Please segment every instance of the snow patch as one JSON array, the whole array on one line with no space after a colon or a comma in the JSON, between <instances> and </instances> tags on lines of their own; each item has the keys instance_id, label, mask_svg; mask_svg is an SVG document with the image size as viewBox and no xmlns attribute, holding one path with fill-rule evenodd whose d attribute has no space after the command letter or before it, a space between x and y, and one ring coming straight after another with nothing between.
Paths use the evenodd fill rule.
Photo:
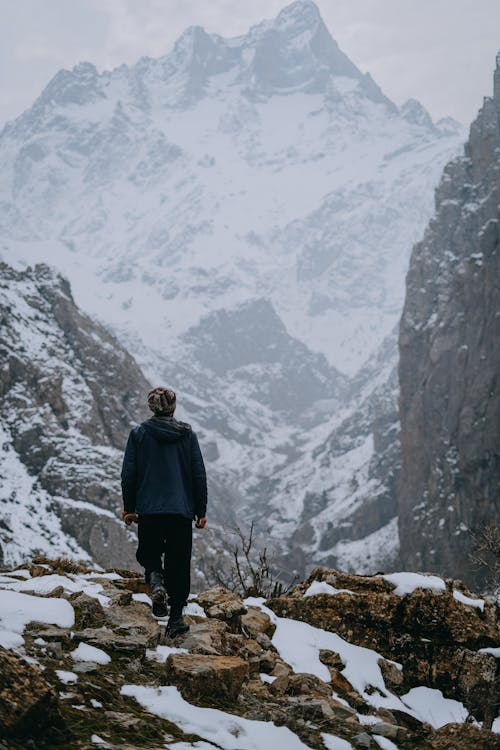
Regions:
<instances>
[{"instance_id":1,"label":"snow patch","mask_svg":"<svg viewBox=\"0 0 500 750\"><path fill-rule=\"evenodd\" d=\"M171 686L155 688L132 685L124 685L120 691L122 695L135 698L146 710L178 725L184 732L198 735L226 750L233 750L237 746L239 750L266 750L273 747L285 747L289 750L309 750L301 740L286 727L278 727L271 722L250 720L215 709L195 706L184 700L176 687Z\"/></svg>"},{"instance_id":2,"label":"snow patch","mask_svg":"<svg viewBox=\"0 0 500 750\"><path fill-rule=\"evenodd\" d=\"M103 665L107 664L111 662L111 657L103 650L86 643L81 642L75 650L70 653L74 661L78 661L91 662Z\"/></svg>"}]
</instances>

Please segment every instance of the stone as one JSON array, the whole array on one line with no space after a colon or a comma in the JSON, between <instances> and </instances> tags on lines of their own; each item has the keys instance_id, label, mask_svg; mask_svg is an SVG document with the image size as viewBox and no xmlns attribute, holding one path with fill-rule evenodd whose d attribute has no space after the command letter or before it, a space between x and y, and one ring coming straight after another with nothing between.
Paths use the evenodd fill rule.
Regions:
<instances>
[{"instance_id":1,"label":"stone","mask_svg":"<svg viewBox=\"0 0 500 750\"><path fill-rule=\"evenodd\" d=\"M54 641L47 643L46 648L45 646L47 652L51 657L59 660L63 658L63 652L62 643L59 641Z\"/></svg>"},{"instance_id":2,"label":"stone","mask_svg":"<svg viewBox=\"0 0 500 750\"><path fill-rule=\"evenodd\" d=\"M495 660L490 654L478 653L481 648L498 645L499 622L494 604L486 599L483 609L467 606L455 598L451 588L437 591L421 588L406 596L396 595L394 585L380 576L362 576L317 568L288 595L267 601L267 605L280 616L296 619L337 634L350 642L375 650L384 656L379 663L388 688L400 694L417 685L424 684L462 701L478 721L482 721L495 692ZM355 593L349 595L303 597L304 590L315 580L329 580ZM328 664L332 687L343 697L352 690L340 668ZM334 663L335 657L321 651L321 659ZM390 662L402 664L402 670Z\"/></svg>"},{"instance_id":3,"label":"stone","mask_svg":"<svg viewBox=\"0 0 500 750\"><path fill-rule=\"evenodd\" d=\"M127 606L131 604L133 600L132 599L132 591L123 591L111 597L109 605L112 606Z\"/></svg>"},{"instance_id":4,"label":"stone","mask_svg":"<svg viewBox=\"0 0 500 750\"><path fill-rule=\"evenodd\" d=\"M253 638L257 638L258 634L265 634L269 636L273 634L275 627L271 622L269 615L258 608L249 606L246 612L241 615L241 627L243 632Z\"/></svg>"},{"instance_id":5,"label":"stone","mask_svg":"<svg viewBox=\"0 0 500 750\"><path fill-rule=\"evenodd\" d=\"M191 625L190 630L181 643L181 647L186 649L190 652L195 654L222 655L226 653L228 646L228 626L223 622L213 619L207 619Z\"/></svg>"},{"instance_id":6,"label":"stone","mask_svg":"<svg viewBox=\"0 0 500 750\"><path fill-rule=\"evenodd\" d=\"M104 625L105 619L104 609L98 600L83 593L78 592L70 595L69 600L75 610L75 625L80 629L89 628L97 628Z\"/></svg>"},{"instance_id":7,"label":"stone","mask_svg":"<svg viewBox=\"0 0 500 750\"><path fill-rule=\"evenodd\" d=\"M370 750L372 744L370 736L366 732L362 732L353 736L350 741L355 748L361 750Z\"/></svg>"},{"instance_id":8,"label":"stone","mask_svg":"<svg viewBox=\"0 0 500 750\"><path fill-rule=\"evenodd\" d=\"M235 701L238 696L248 672L247 664L242 658L230 656L215 656L177 653L169 655L166 664L165 679L167 684L173 684L177 686L186 700L197 701L201 699L228 700Z\"/></svg>"},{"instance_id":9,"label":"stone","mask_svg":"<svg viewBox=\"0 0 500 750\"><path fill-rule=\"evenodd\" d=\"M332 667L338 670L343 669L345 665L339 654L335 652L325 649L321 649L319 653L319 658L321 662L327 666Z\"/></svg>"},{"instance_id":10,"label":"stone","mask_svg":"<svg viewBox=\"0 0 500 750\"><path fill-rule=\"evenodd\" d=\"M215 586L197 595L197 602L205 611L208 617L213 618L217 618L232 624L236 622L239 615L245 614L247 610L240 597L221 586Z\"/></svg>"},{"instance_id":11,"label":"stone","mask_svg":"<svg viewBox=\"0 0 500 750\"><path fill-rule=\"evenodd\" d=\"M271 673L277 663L279 656L274 652L270 651L266 651L261 653L259 661L260 665L260 671L267 673Z\"/></svg>"},{"instance_id":12,"label":"stone","mask_svg":"<svg viewBox=\"0 0 500 750\"><path fill-rule=\"evenodd\" d=\"M145 656L146 649L152 647L148 638L144 635L121 635L106 627L100 628L88 628L81 631L75 631L73 635L73 639L76 644L81 641L102 649L106 651L115 651L119 653L134 654L138 652Z\"/></svg>"},{"instance_id":13,"label":"stone","mask_svg":"<svg viewBox=\"0 0 500 750\"><path fill-rule=\"evenodd\" d=\"M59 641L66 646L70 644L71 640L71 630L48 626L49 627L36 625L33 627L29 626L25 629L24 633L34 638L41 638L48 642Z\"/></svg>"},{"instance_id":14,"label":"stone","mask_svg":"<svg viewBox=\"0 0 500 750\"><path fill-rule=\"evenodd\" d=\"M268 650L275 650L274 644L273 646L271 639L267 634L263 633L259 633L255 639L263 649Z\"/></svg>"},{"instance_id":15,"label":"stone","mask_svg":"<svg viewBox=\"0 0 500 750\"><path fill-rule=\"evenodd\" d=\"M52 727L61 727L63 723L59 712L57 694L45 679L42 672L38 666L29 664L20 657L0 646L0 724L3 736L16 737L45 737Z\"/></svg>"},{"instance_id":16,"label":"stone","mask_svg":"<svg viewBox=\"0 0 500 750\"><path fill-rule=\"evenodd\" d=\"M382 658L378 661L386 687L393 692L398 693L403 689L404 683L404 678L403 671L397 667L394 663Z\"/></svg>"},{"instance_id":17,"label":"stone","mask_svg":"<svg viewBox=\"0 0 500 750\"><path fill-rule=\"evenodd\" d=\"M371 731L375 734L380 735L389 739L393 740L400 739L406 732L404 729L393 724L385 722L379 722L371 726Z\"/></svg>"},{"instance_id":18,"label":"stone","mask_svg":"<svg viewBox=\"0 0 500 750\"><path fill-rule=\"evenodd\" d=\"M432 750L500 750L500 735L485 730L470 724L448 724L437 730L431 737L431 746Z\"/></svg>"},{"instance_id":19,"label":"stone","mask_svg":"<svg viewBox=\"0 0 500 750\"><path fill-rule=\"evenodd\" d=\"M147 648L154 648L159 644L161 635L161 629L159 624L151 615L150 611L140 603L133 601L127 605L113 606L106 607L105 616L107 626L111 628L118 634L123 635L131 641L136 641L139 643L145 643Z\"/></svg>"}]
</instances>

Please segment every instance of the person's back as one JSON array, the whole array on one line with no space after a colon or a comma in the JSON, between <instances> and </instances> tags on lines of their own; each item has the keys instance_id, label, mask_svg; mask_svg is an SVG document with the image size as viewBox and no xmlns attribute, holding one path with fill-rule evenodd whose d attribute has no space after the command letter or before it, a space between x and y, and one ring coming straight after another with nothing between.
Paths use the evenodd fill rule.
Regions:
<instances>
[{"instance_id":1,"label":"person's back","mask_svg":"<svg viewBox=\"0 0 500 750\"><path fill-rule=\"evenodd\" d=\"M166 591L171 605L169 628L171 636L188 629L182 618L182 608L186 604L190 586L190 565L192 541L192 519L198 528L204 528L207 497L206 476L204 464L196 435L188 424L176 420L173 416L176 403L175 392L165 388L156 388L148 394L148 404L155 415L131 431L124 456L121 476L124 507L123 516L127 524L137 519L139 542L136 558L145 569L146 580L151 586L154 614L159 617L167 615Z\"/></svg>"}]
</instances>

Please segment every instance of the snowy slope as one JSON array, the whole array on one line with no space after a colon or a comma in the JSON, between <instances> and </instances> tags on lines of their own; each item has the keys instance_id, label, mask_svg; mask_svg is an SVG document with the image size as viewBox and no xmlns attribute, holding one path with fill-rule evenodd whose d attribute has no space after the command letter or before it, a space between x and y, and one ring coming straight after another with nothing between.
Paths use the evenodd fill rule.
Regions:
<instances>
[{"instance_id":1,"label":"snowy slope","mask_svg":"<svg viewBox=\"0 0 500 750\"><path fill-rule=\"evenodd\" d=\"M356 411L363 399L347 379L359 374L393 329L401 309L408 256L432 210L432 191L443 165L457 149L463 131L452 123L433 124L422 106L412 100L400 110L338 48L312 2L301 0L236 39L224 39L196 27L188 29L166 56L100 73L88 62L57 74L31 108L0 133L0 199L1 257L20 264L40 260L54 264L69 277L78 303L113 329L152 379L173 384L191 422L203 432L213 475L238 489L229 501L234 508L256 512L254 486L266 477L270 493L257 498L261 515L270 501L277 512L285 501L279 476L295 458L289 494L304 496L313 472L316 487L328 486L336 464L309 463L316 443L339 423L340 404ZM348 477L342 488L328 502L345 504L350 494ZM370 427L360 423L359 434L369 461Z\"/></svg>"},{"instance_id":2,"label":"snowy slope","mask_svg":"<svg viewBox=\"0 0 500 750\"><path fill-rule=\"evenodd\" d=\"M0 263L0 504L3 513L0 528L0 563L15 564L37 553L92 559L102 564L134 563L135 543L116 516L121 504L119 478L121 451L132 423L144 412L143 394L148 385L132 358L107 331L84 315L76 308L67 282L45 265L19 272Z\"/></svg>"}]
</instances>

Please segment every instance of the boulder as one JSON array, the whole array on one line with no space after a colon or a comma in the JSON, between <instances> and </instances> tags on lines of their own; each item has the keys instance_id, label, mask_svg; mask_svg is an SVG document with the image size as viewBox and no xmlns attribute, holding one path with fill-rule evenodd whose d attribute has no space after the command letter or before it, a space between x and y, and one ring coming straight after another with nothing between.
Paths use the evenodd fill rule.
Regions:
<instances>
[{"instance_id":1,"label":"boulder","mask_svg":"<svg viewBox=\"0 0 500 750\"><path fill-rule=\"evenodd\" d=\"M227 638L228 628L225 623L214 619L208 619L195 623L190 626L190 630L182 642L181 646L194 654L219 655L224 655L227 651Z\"/></svg>"},{"instance_id":2,"label":"boulder","mask_svg":"<svg viewBox=\"0 0 500 750\"><path fill-rule=\"evenodd\" d=\"M173 684L177 686L186 700L192 701L207 700L229 700L234 701L238 696L248 671L246 662L239 657L202 655L177 653L169 655L166 663L165 684Z\"/></svg>"},{"instance_id":3,"label":"boulder","mask_svg":"<svg viewBox=\"0 0 500 750\"><path fill-rule=\"evenodd\" d=\"M241 627L243 632L254 639L260 634L265 634L271 637L276 627L271 623L271 619L268 614L256 607L248 607L246 613L241 614Z\"/></svg>"},{"instance_id":4,"label":"boulder","mask_svg":"<svg viewBox=\"0 0 500 750\"><path fill-rule=\"evenodd\" d=\"M100 627L104 625L105 619L104 609L99 601L95 598L91 597L84 593L80 592L76 592L68 598L75 611L75 621L76 625L79 629Z\"/></svg>"},{"instance_id":5,"label":"boulder","mask_svg":"<svg viewBox=\"0 0 500 750\"><path fill-rule=\"evenodd\" d=\"M40 668L35 665L29 664L16 654L0 646L0 723L2 735L13 737L28 737L35 738L39 736L45 737L50 728L62 726L62 720L59 713L57 694L46 681Z\"/></svg>"},{"instance_id":6,"label":"boulder","mask_svg":"<svg viewBox=\"0 0 500 750\"><path fill-rule=\"evenodd\" d=\"M245 614L247 610L241 599L234 593L220 586L215 586L197 595L197 601L203 608L207 616L211 618L217 618L231 624L235 623L240 615Z\"/></svg>"},{"instance_id":7,"label":"boulder","mask_svg":"<svg viewBox=\"0 0 500 750\"><path fill-rule=\"evenodd\" d=\"M138 654L145 656L146 649L151 647L148 639L145 635L119 634L106 627L100 628L88 628L81 631L75 631L73 635L73 640L76 644L81 641L105 650L128 654Z\"/></svg>"},{"instance_id":8,"label":"boulder","mask_svg":"<svg viewBox=\"0 0 500 750\"><path fill-rule=\"evenodd\" d=\"M296 619L337 634L352 643L376 650L385 657L380 664L388 688L400 693L420 684L439 689L446 695L462 701L478 720L483 720L495 683L495 660L490 654L478 653L481 648L498 645L499 626L494 604L486 600L482 609L468 605L453 595L453 581L446 582L443 591L419 588L404 596L395 593L395 586L381 576L362 576L316 567L305 582L296 586L289 595L269 600L266 604L279 615ZM321 652L320 659L329 666L333 687L341 693L349 691L334 657ZM332 595L326 593L304 597L304 593L313 581L323 581L339 589L346 589L352 592ZM388 660L402 664L402 671ZM465 596L475 598L466 591Z\"/></svg>"},{"instance_id":9,"label":"boulder","mask_svg":"<svg viewBox=\"0 0 500 750\"><path fill-rule=\"evenodd\" d=\"M124 636L131 641L135 641L138 643L145 643L147 648L155 648L160 641L161 633L161 628L157 621L152 617L150 611L140 603L133 601L126 605L123 600L119 606L110 606L106 608L105 613L106 625L118 634Z\"/></svg>"}]
</instances>

